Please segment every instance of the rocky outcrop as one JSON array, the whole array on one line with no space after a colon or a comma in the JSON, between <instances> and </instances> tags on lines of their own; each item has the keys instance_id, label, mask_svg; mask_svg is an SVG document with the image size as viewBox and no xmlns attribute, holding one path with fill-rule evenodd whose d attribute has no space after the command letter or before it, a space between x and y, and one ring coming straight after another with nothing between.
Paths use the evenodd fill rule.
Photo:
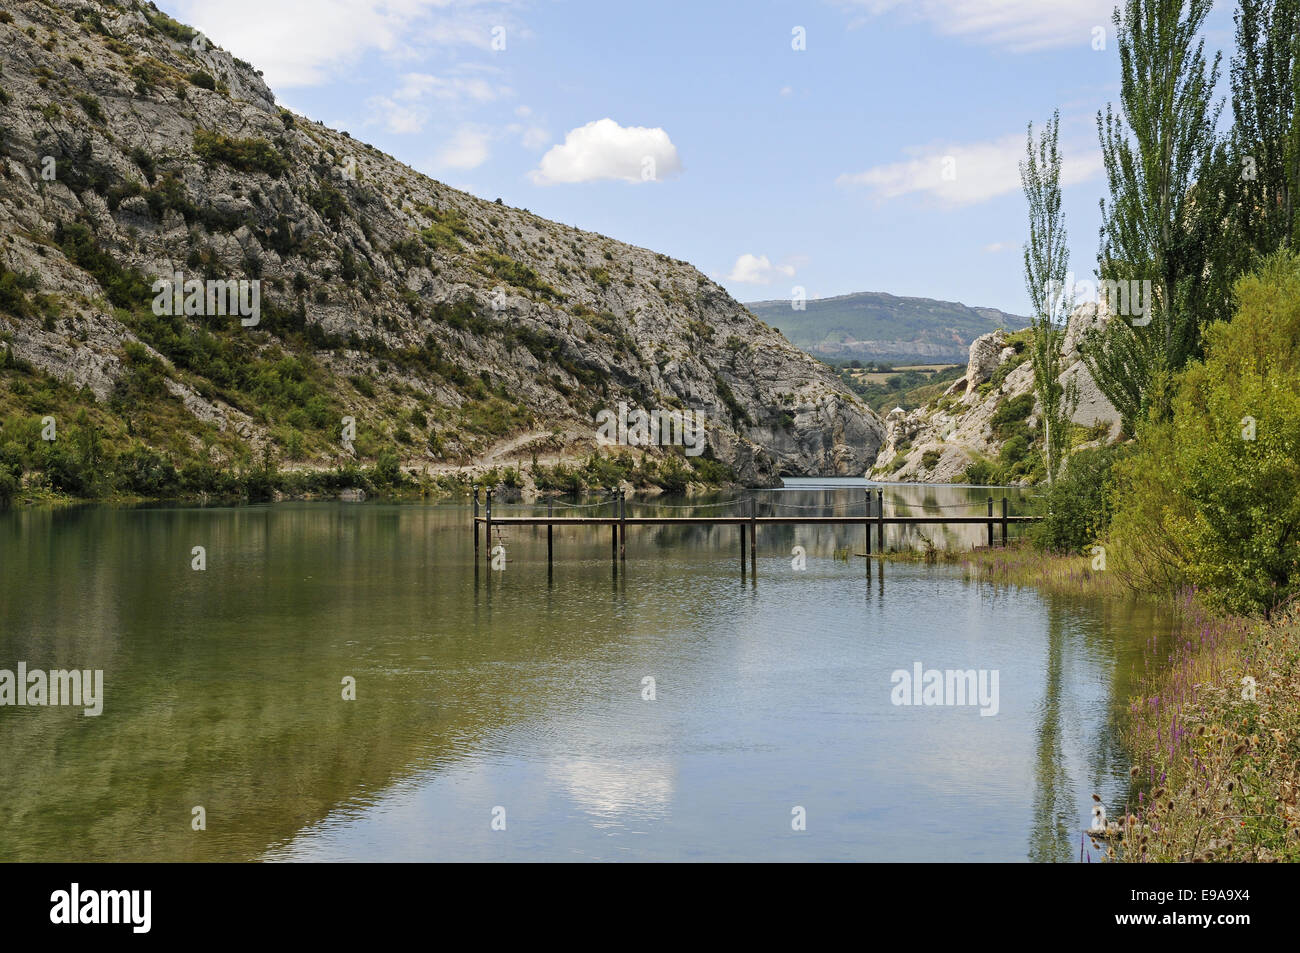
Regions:
<instances>
[{"instance_id":1,"label":"rocky outcrop","mask_svg":"<svg viewBox=\"0 0 1300 953\"><path fill-rule=\"evenodd\" d=\"M352 455L339 444L340 419L355 419L358 454L396 446L408 468L470 463L524 436L560 457L585 454L595 447L594 413L626 401L634 407L691 410L704 414L710 453L750 483L768 483L781 474L861 474L876 460L884 425L828 368L796 349L688 263L450 189L343 133L280 109L256 71L145 4L6 2L12 21L0 23L0 236L0 267L36 281L26 313L0 314L0 334L17 358L104 401L130 399L123 413L150 414L129 386L141 362L155 362L166 382L155 397L184 409L181 438L227 460L264 447L290 466L329 465ZM255 328L209 315L160 320L150 317L152 281L180 272L190 279L260 281L262 315ZM129 344L148 357L127 358Z\"/></svg>"},{"instance_id":2,"label":"rocky outcrop","mask_svg":"<svg viewBox=\"0 0 1300 953\"><path fill-rule=\"evenodd\" d=\"M966 373L929 406L908 411L897 407L885 417L885 438L872 476L878 479L937 483L960 482L967 467L976 460L997 458L1005 445L994 422L999 409L1033 391L1033 369L1023 340L1010 347L1006 333L996 331L977 338L971 345ZM1091 302L1075 309L1068 320L1063 353L1065 368L1059 379L1063 385L1073 381L1078 397L1071 420L1082 427L1108 426L1107 441L1119 437L1119 414L1100 391L1079 356L1079 344L1086 332L1106 319ZM1035 400L1025 419L1032 435L1037 436L1041 408Z\"/></svg>"}]
</instances>

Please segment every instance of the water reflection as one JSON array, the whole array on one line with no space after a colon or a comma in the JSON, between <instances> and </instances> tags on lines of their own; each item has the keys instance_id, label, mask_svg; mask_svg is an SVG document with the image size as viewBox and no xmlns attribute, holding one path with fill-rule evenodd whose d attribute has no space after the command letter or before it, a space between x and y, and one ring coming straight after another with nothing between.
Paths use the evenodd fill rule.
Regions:
<instances>
[{"instance_id":1,"label":"water reflection","mask_svg":"<svg viewBox=\"0 0 1300 953\"><path fill-rule=\"evenodd\" d=\"M7 860L112 859L1075 859L1093 791L1121 808L1127 768L1114 726L1148 634L1166 624L1149 612L969 584L953 569L834 556L837 550L861 551L863 527L762 527L756 569L741 582L736 526L629 528L626 561L612 566L607 528L556 530L554 563L547 569L545 529L510 528L504 573L474 559L467 506L291 504L266 507L24 510L0 515L0 666L103 668L105 713L95 720L64 709L0 708L0 857ZM890 672L915 663L1001 671L1001 713L989 719L968 708L899 708L889 704ZM984 489L886 488L887 506L922 509L985 499ZM814 507L861 498L858 489L785 493L770 501ZM192 546L207 547L207 571L190 569ZM191 808L206 808L208 831L191 831ZM340 699L342 677L356 678L356 702ZM793 807L807 810L808 831L791 830ZM510 818L505 832L489 827L496 806ZM793 546L806 548L806 570L791 567ZM655 678L656 699L642 697L645 677ZM956 530L968 546L984 527Z\"/></svg>"}]
</instances>

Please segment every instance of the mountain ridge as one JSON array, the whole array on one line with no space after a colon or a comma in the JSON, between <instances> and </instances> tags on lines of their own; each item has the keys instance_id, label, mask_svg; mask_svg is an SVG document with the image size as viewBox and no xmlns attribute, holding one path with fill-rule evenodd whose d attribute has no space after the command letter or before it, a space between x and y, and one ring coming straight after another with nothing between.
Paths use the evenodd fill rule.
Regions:
<instances>
[{"instance_id":1,"label":"mountain ridge","mask_svg":"<svg viewBox=\"0 0 1300 953\"><path fill-rule=\"evenodd\" d=\"M771 299L744 304L756 317L780 329L796 346L827 362L876 361L931 363L959 363L965 361L970 344L981 335L1005 326L1013 330L1029 325L1029 319L993 308L915 296L894 295L888 292L857 292L805 301L802 310L794 309L792 299Z\"/></svg>"}]
</instances>

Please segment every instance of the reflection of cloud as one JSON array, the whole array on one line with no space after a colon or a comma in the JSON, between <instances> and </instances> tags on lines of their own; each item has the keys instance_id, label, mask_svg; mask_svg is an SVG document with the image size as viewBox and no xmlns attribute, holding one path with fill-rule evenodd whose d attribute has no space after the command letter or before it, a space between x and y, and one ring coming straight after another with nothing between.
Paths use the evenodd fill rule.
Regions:
<instances>
[{"instance_id":1,"label":"reflection of cloud","mask_svg":"<svg viewBox=\"0 0 1300 953\"><path fill-rule=\"evenodd\" d=\"M671 766L666 762L632 762L585 759L569 759L552 763L546 772L566 789L571 798L590 814L602 817L613 817L630 813L649 814L665 814L674 790Z\"/></svg>"}]
</instances>

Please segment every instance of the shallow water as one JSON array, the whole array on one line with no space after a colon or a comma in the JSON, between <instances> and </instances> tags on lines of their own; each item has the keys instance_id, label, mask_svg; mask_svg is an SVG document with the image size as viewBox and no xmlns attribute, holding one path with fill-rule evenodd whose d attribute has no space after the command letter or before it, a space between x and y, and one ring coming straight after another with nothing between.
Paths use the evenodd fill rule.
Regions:
<instances>
[{"instance_id":1,"label":"shallow water","mask_svg":"<svg viewBox=\"0 0 1300 953\"><path fill-rule=\"evenodd\" d=\"M1078 860L1094 791L1118 814L1127 788L1127 763L1113 728L1151 635L1169 625L1150 610L967 582L957 568L834 556L837 549L862 552L861 527L763 527L756 574L740 575L736 527L632 527L625 563L613 570L606 528L557 529L554 571L548 575L544 529L505 529L506 570L475 564L467 506L318 503L231 508L78 508L0 513L0 669L103 669L105 701L98 718L69 707L0 707L0 858L7 860L680 860ZM982 716L978 706L893 705L891 674L922 667L998 672L997 714ZM983 512L984 488L887 487L887 506ZM861 488L761 494L764 512L852 512ZM980 525L929 537L967 548L985 533ZM206 547L206 570L192 570L192 547ZM342 700L344 677L356 679L356 700ZM629 512L665 511L670 502L634 505ZM193 831L193 808L202 806L207 830ZM806 570L792 568L794 546L806 551Z\"/></svg>"}]
</instances>

